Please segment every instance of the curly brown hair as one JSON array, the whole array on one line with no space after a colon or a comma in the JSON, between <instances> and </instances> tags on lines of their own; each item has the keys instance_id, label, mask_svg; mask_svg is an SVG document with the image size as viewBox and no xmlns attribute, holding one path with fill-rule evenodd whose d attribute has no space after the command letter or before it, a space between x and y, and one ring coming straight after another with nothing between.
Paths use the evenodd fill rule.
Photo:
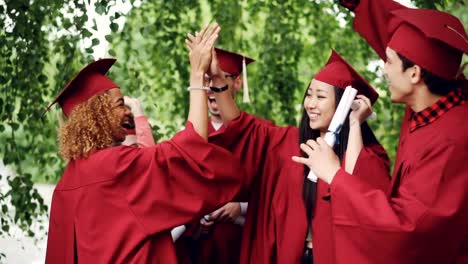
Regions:
<instances>
[{"instance_id":1,"label":"curly brown hair","mask_svg":"<svg viewBox=\"0 0 468 264\"><path fill-rule=\"evenodd\" d=\"M68 160L74 160L88 157L91 152L115 145L116 141L125 139L125 131L121 125L121 121L118 116L114 113L111 98L108 94L104 94L96 95L92 97L87 101L79 105L72 111L64 125L59 128L59 135L60 153L62 157Z\"/></svg>"}]
</instances>

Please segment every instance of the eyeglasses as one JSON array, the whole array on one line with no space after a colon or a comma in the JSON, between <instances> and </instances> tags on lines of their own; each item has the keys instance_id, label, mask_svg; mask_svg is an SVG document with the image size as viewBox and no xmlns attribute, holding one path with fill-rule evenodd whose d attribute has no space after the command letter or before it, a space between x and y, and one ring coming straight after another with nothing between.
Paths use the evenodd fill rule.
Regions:
<instances>
[{"instance_id":1,"label":"eyeglasses","mask_svg":"<svg viewBox=\"0 0 468 264\"><path fill-rule=\"evenodd\" d=\"M236 79L238 76L239 75L229 74L225 74L225 78L227 78Z\"/></svg>"},{"instance_id":2,"label":"eyeglasses","mask_svg":"<svg viewBox=\"0 0 468 264\"><path fill-rule=\"evenodd\" d=\"M237 78L238 76L239 75L229 74L225 74L224 77L227 78L233 79L233 80ZM211 78L209 76L205 75L204 77L204 81L205 83L209 83L211 80Z\"/></svg>"}]
</instances>

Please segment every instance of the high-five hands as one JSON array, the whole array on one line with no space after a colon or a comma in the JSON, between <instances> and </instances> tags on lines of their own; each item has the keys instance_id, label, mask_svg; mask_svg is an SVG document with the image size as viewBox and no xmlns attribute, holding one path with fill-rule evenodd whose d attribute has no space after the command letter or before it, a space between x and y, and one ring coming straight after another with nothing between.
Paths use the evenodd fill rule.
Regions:
<instances>
[{"instance_id":1,"label":"high-five hands","mask_svg":"<svg viewBox=\"0 0 468 264\"><path fill-rule=\"evenodd\" d=\"M212 52L215 41L217 40L220 29L219 25L217 23L213 23L208 25L200 32L193 35L189 33L185 42L190 52L189 53L191 67L192 71L201 72L205 73L208 72L212 59Z\"/></svg>"},{"instance_id":2,"label":"high-five hands","mask_svg":"<svg viewBox=\"0 0 468 264\"><path fill-rule=\"evenodd\" d=\"M212 58L208 74L212 79L215 78L224 78L224 75L220 67L218 59L216 54L215 49L212 49Z\"/></svg>"}]
</instances>

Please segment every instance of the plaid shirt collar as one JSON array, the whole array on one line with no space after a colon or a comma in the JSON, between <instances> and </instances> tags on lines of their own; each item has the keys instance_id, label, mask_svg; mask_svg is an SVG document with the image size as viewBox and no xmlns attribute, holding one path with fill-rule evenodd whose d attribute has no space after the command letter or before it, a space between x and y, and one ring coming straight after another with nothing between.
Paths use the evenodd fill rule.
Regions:
<instances>
[{"instance_id":1,"label":"plaid shirt collar","mask_svg":"<svg viewBox=\"0 0 468 264\"><path fill-rule=\"evenodd\" d=\"M464 97L462 91L459 89L455 89L445 96L430 106L423 110L419 112L412 112L410 119L410 132L412 132L416 129L431 123L446 113L452 108L458 105L464 104Z\"/></svg>"}]
</instances>

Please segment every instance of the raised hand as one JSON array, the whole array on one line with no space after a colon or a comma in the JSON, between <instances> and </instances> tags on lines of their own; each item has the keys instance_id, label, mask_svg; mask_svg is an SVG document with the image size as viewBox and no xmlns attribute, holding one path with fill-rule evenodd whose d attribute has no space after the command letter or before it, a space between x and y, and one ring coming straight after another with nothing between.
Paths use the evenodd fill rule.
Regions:
<instances>
[{"instance_id":1,"label":"raised hand","mask_svg":"<svg viewBox=\"0 0 468 264\"><path fill-rule=\"evenodd\" d=\"M208 73L212 78L220 77L224 77L223 74L224 74L220 67L218 59L214 48L212 50L212 58L210 66Z\"/></svg>"},{"instance_id":2,"label":"raised hand","mask_svg":"<svg viewBox=\"0 0 468 264\"><path fill-rule=\"evenodd\" d=\"M371 103L369 99L363 95L357 95L355 101L354 99L352 110L349 117L350 123L351 124L354 122L358 122L358 124L361 124L373 113Z\"/></svg>"},{"instance_id":3,"label":"raised hand","mask_svg":"<svg viewBox=\"0 0 468 264\"><path fill-rule=\"evenodd\" d=\"M188 34L187 40L185 42L190 51L189 53L190 61L191 66L193 71L206 73L209 69L212 57L212 51L215 41L217 40L220 29L219 25L216 23L207 26L199 33L194 34L196 35Z\"/></svg>"},{"instance_id":4,"label":"raised hand","mask_svg":"<svg viewBox=\"0 0 468 264\"><path fill-rule=\"evenodd\" d=\"M142 106L140 101L136 98L128 97L129 96L124 96L124 101L125 105L129 107L132 113L133 117L138 117L144 115L143 107Z\"/></svg>"}]
</instances>

